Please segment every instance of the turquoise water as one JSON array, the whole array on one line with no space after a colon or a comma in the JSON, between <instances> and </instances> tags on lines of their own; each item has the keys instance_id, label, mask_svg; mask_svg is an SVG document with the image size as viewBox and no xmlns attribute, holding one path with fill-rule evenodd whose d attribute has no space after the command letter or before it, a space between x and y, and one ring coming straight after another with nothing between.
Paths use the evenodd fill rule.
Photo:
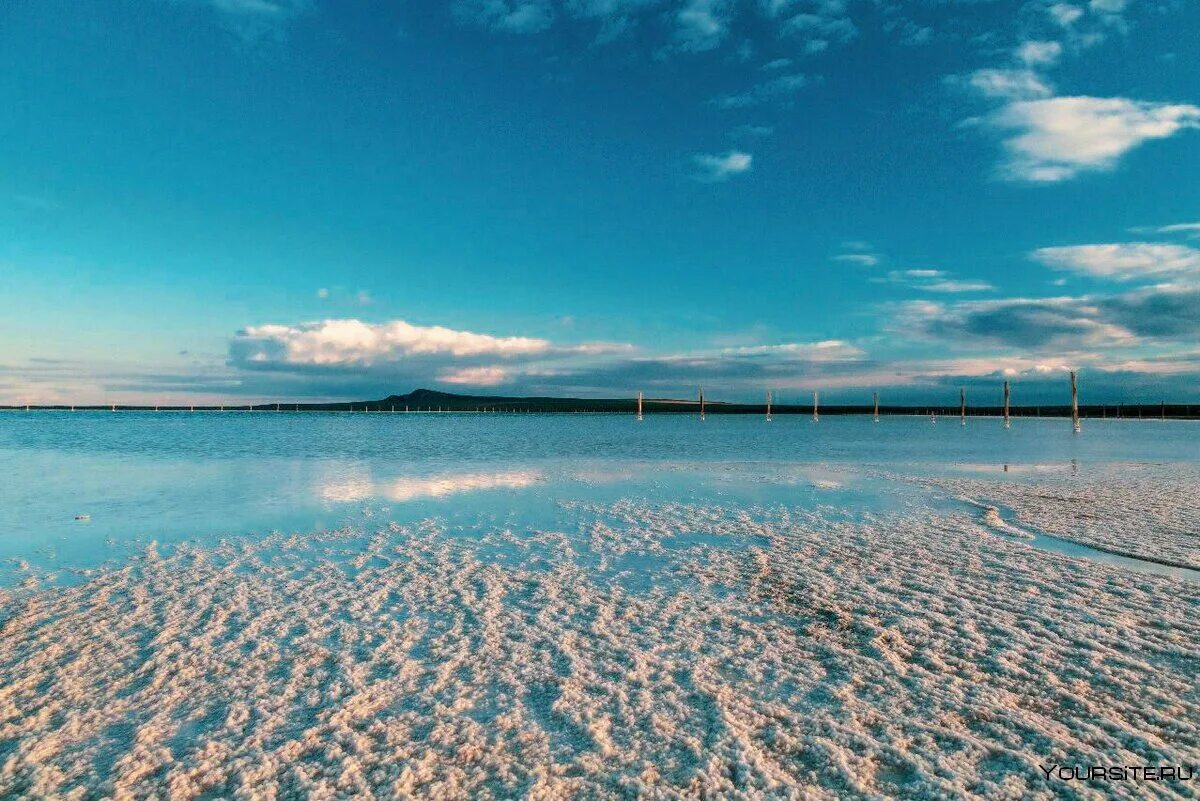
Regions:
<instances>
[{"instance_id":1,"label":"turquoise water","mask_svg":"<svg viewBox=\"0 0 1200 801\"><path fill-rule=\"evenodd\" d=\"M499 522L519 529L557 525L563 501L611 501L622 497L736 504L761 503L802 507L820 504L852 514L899 508L912 488L878 479L879 471L915 476L983 473L1004 481L1020 481L1031 475L1086 475L1128 463L1194 463L1200 456L1200 424L1183 421L1085 421L1083 434L1074 435L1066 419L1018 420L1006 431L998 419L972 418L964 429L956 419L894 418L827 417L816 423L802 416L779 417L769 423L758 417L651 416L639 423L630 416L604 415L293 413L12 412L0 414L0 582L15 582L30 565L46 570L94 567L156 542L161 544L278 532L305 532L384 521L443 517L467 527ZM1039 536L1037 545L1137 568L1138 564Z\"/></svg>"}]
</instances>

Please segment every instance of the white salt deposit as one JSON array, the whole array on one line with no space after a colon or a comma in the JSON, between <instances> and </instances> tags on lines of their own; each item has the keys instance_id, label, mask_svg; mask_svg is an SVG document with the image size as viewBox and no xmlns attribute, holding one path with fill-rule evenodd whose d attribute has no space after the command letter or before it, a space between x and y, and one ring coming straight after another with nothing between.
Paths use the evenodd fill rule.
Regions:
<instances>
[{"instance_id":1,"label":"white salt deposit","mask_svg":"<svg viewBox=\"0 0 1200 801\"><path fill-rule=\"evenodd\" d=\"M0 593L0 798L813 798L1015 798L1194 797L1194 784L1092 784L1046 779L1037 764L1195 765L1200 756L1200 586L1033 550L1018 540L989 535L965 515L912 502L903 511L851 520L820 509L648 502L634 498L613 504L573 503L561 530L519 530L499 524L463 537L442 521L158 550L74 587Z\"/></svg>"},{"instance_id":2,"label":"white salt deposit","mask_svg":"<svg viewBox=\"0 0 1200 801\"><path fill-rule=\"evenodd\" d=\"M1026 524L1047 534L1117 554L1200 570L1200 467L1190 464L1122 464L1077 475L1062 473L1015 481L972 478L946 478L926 482L956 494L969 496L985 504L998 504L1013 510L1019 524Z\"/></svg>"}]
</instances>

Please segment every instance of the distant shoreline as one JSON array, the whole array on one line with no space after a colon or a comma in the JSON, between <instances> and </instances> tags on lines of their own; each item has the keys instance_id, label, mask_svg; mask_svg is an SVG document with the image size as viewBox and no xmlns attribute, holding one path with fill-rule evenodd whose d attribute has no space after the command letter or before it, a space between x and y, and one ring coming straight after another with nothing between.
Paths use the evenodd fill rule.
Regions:
<instances>
[{"instance_id":1,"label":"distant shoreline","mask_svg":"<svg viewBox=\"0 0 1200 801\"><path fill-rule=\"evenodd\" d=\"M602 406L581 405L573 407L505 403L490 405L485 408L421 407L397 407L377 402L363 402L328 404L266 404L233 406L203 405L142 406L138 405L52 405L0 406L0 412L110 412L211 413L234 412L276 413L323 412L333 413L458 414L599 414L636 415L636 401L624 402L625 408L614 408L618 402L607 402ZM1079 406L1080 418L1087 419L1161 420L1200 420L1200 404L1141 404L1137 405L1099 405ZM879 417L960 417L960 408L948 406L880 406ZM765 405L705 403L705 415L765 416ZM1070 406L1010 407L1011 418L1070 418ZM644 415L699 415L698 404L664 403L645 401ZM869 406L820 406L820 416L873 416L874 410ZM813 416L813 407L789 405L772 408L772 416ZM970 418L1001 418L1003 414L1001 407L968 407L965 415Z\"/></svg>"},{"instance_id":2,"label":"distant shoreline","mask_svg":"<svg viewBox=\"0 0 1200 801\"><path fill-rule=\"evenodd\" d=\"M376 400L319 403L274 402L237 405L193 405L69 404L0 406L0 411L172 411L219 412L223 411L284 412L455 413L529 413L550 414L591 413L636 414L639 406L637 397L600 399L541 397L474 396L419 389L409 393ZM1079 406L1080 417L1087 419L1200 419L1200 404L1159 403L1155 404L1091 404ZM880 416L929 416L956 417L960 415L960 405L881 405L877 408ZM644 398L641 410L646 414L700 414L700 400ZM705 415L766 415L766 404L729 403L704 399L703 406ZM1010 417L1071 417L1070 404L1010 406ZM872 415L876 409L871 405L818 405L819 415ZM771 415L813 415L814 407L810 404L771 404ZM969 417L1003 417L1003 405L968 406L965 413Z\"/></svg>"}]
</instances>

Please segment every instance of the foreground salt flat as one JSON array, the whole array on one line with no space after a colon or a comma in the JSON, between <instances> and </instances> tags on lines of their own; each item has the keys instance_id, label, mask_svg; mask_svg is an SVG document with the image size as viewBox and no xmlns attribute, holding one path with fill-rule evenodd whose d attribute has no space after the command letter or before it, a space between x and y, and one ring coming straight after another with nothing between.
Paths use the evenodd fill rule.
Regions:
<instances>
[{"instance_id":1,"label":"foreground salt flat","mask_svg":"<svg viewBox=\"0 0 1200 801\"><path fill-rule=\"evenodd\" d=\"M1194 782L1085 784L1045 778L1037 765L1195 765L1200 756L1200 585L1044 552L983 525L976 514L909 497L896 511L848 515L835 504L808 507L630 499L564 503L565 526L532 530L484 521L464 533L440 519L156 551L74 587L8 591L0 600L0 797L58 798L623 797L1195 797Z\"/></svg>"}]
</instances>

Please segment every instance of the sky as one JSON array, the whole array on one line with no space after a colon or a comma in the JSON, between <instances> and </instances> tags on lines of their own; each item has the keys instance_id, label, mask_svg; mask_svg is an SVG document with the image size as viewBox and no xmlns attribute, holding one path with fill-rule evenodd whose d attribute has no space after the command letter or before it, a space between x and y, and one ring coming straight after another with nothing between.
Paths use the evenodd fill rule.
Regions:
<instances>
[{"instance_id":1,"label":"sky","mask_svg":"<svg viewBox=\"0 0 1200 801\"><path fill-rule=\"evenodd\" d=\"M0 404L232 402L375 398L423 387L466 393L694 397L751 401L770 388L784 401L866 402L876 389L888 403L956 402L960 385L979 402L995 402L1007 377L1016 403L1066 400L1068 369L1078 368L1083 402L1200 402L1200 2L1192 0L473 0L337 3L326 0L131 0L122 4L11 0L0 4Z\"/></svg>"}]
</instances>

